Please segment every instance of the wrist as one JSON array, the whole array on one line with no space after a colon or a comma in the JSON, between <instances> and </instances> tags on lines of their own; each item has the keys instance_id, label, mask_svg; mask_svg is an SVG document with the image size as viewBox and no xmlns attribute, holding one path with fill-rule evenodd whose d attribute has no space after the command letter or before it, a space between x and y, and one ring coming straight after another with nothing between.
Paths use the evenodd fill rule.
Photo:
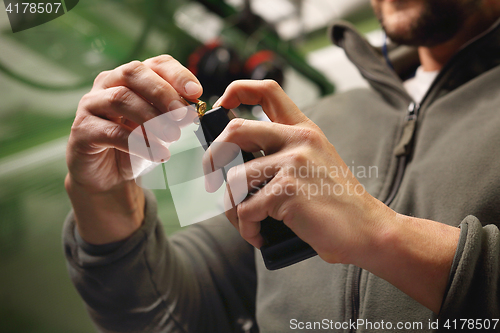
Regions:
<instances>
[{"instance_id":1,"label":"wrist","mask_svg":"<svg viewBox=\"0 0 500 333\"><path fill-rule=\"evenodd\" d=\"M135 232L142 225L144 218L145 197L143 191L133 180L124 182L106 191L99 192L86 188L84 185L77 182L68 174L65 180L65 187L73 206L75 220L78 231L83 240L91 244L105 244L120 241L127 238Z\"/></svg>"},{"instance_id":2,"label":"wrist","mask_svg":"<svg viewBox=\"0 0 500 333\"><path fill-rule=\"evenodd\" d=\"M365 248L366 254L359 266L387 281L434 312L438 313L446 287L460 232L458 228L432 221L399 214L387 208L393 214L385 214L385 219L372 238L371 249Z\"/></svg>"},{"instance_id":3,"label":"wrist","mask_svg":"<svg viewBox=\"0 0 500 333\"><path fill-rule=\"evenodd\" d=\"M391 252L395 243L397 243L400 230L398 228L400 215L380 201L373 197L363 224L366 226L362 234L364 237L358 252L356 253L356 257L352 258L352 264L370 271L372 267L380 267L382 263L386 264L387 258L387 252Z\"/></svg>"}]
</instances>

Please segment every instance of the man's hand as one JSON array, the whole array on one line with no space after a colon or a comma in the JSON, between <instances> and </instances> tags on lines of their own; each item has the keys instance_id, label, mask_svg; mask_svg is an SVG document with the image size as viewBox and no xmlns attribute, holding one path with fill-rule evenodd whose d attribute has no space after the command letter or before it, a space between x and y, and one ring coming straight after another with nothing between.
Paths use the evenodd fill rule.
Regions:
<instances>
[{"instance_id":1,"label":"man's hand","mask_svg":"<svg viewBox=\"0 0 500 333\"><path fill-rule=\"evenodd\" d=\"M144 212L144 195L133 179L129 154L136 154L144 158L149 156L141 156L144 152L129 151L128 139L134 128L164 113L171 112L172 124L185 116L185 105L180 97L192 100L197 99L202 93L201 85L194 75L171 56L163 55L142 62L136 61L123 65L113 70L100 73L95 80L92 90L81 99L71 131L67 151L67 161L69 172L66 178L65 185L73 205L78 229L83 239L93 244L102 244L125 239L141 226ZM166 128L153 128L156 137L148 136L150 145L155 148L155 158L167 160L170 154L165 143L175 141L180 135L179 125L171 125Z\"/></svg>"},{"instance_id":2,"label":"man's hand","mask_svg":"<svg viewBox=\"0 0 500 333\"><path fill-rule=\"evenodd\" d=\"M352 263L369 242L372 234L384 227L379 221L395 213L367 193L337 153L318 126L308 119L287 96L277 83L271 80L262 81L236 81L229 86L219 103L226 108L234 108L241 104L260 104L273 123L238 119L233 119L215 142L233 142L245 151L254 152L262 150L267 155L228 170L228 184L237 179L246 179L248 183L248 191L252 193L247 199L226 213L231 223L237 227L243 238L258 248L264 244L260 233L260 221L269 216L282 221L301 238L312 246L325 261L333 263Z\"/></svg>"},{"instance_id":3,"label":"man's hand","mask_svg":"<svg viewBox=\"0 0 500 333\"><path fill-rule=\"evenodd\" d=\"M260 247L263 241L259 233L261 220L268 216L281 220L302 239L313 247L321 258L330 263L344 263L357 265L388 281L432 310L438 312L446 285L459 234L458 229L436 222L399 215L366 192L319 128L302 113L274 81L236 81L230 85L218 103L226 108L234 108L241 104L260 104L273 123L233 119L216 141L237 143L243 151L254 152L262 150L267 155L228 170L228 184L233 179L246 179L251 195L233 209L226 212L227 217L245 239L256 247ZM210 184L212 191L219 184Z\"/></svg>"}]
</instances>

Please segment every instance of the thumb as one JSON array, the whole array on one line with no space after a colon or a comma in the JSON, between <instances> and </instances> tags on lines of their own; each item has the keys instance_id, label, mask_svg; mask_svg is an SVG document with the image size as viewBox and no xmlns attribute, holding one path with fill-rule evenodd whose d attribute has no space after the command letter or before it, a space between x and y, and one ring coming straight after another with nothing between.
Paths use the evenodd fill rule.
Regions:
<instances>
[{"instance_id":1,"label":"thumb","mask_svg":"<svg viewBox=\"0 0 500 333\"><path fill-rule=\"evenodd\" d=\"M231 83L226 89L222 97L215 103L214 107L222 106L228 109L237 108L240 104L255 105L261 105L264 111L271 121L278 123L289 125L293 125L308 121L308 119L292 101L277 82L273 80L239 80Z\"/></svg>"}]
</instances>

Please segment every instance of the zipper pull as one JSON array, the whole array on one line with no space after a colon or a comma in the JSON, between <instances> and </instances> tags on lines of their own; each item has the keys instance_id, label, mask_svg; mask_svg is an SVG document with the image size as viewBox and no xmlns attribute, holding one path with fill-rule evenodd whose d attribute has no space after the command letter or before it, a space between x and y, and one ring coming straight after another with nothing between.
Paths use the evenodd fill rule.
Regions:
<instances>
[{"instance_id":1,"label":"zipper pull","mask_svg":"<svg viewBox=\"0 0 500 333\"><path fill-rule=\"evenodd\" d=\"M418 113L420 107L419 103L411 102L408 108L408 113L405 124L403 129L403 133L399 142L396 146L394 150L394 155L398 157L409 154L410 150L410 144L415 132Z\"/></svg>"}]
</instances>

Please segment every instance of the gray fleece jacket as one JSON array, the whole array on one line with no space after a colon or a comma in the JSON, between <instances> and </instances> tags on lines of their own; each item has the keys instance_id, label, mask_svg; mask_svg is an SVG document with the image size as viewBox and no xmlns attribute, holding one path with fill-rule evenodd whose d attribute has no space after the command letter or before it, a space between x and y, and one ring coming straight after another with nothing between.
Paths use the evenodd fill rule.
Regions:
<instances>
[{"instance_id":1,"label":"gray fleece jacket","mask_svg":"<svg viewBox=\"0 0 500 333\"><path fill-rule=\"evenodd\" d=\"M143 226L126 241L113 246L95 248L78 238L71 213L65 223L64 246L71 278L86 303L91 316L101 332L264 332L323 331L327 332L412 331L448 331L475 330L500 331L499 285L500 251L499 226L500 216L500 29L499 23L462 48L441 71L420 106L414 106L400 79L366 41L347 24L336 24L331 31L332 39L341 47L371 85L370 89L361 89L323 99L305 113L320 127L369 193L390 205L397 212L461 227L461 234L445 297L439 314L434 314L387 282L352 265L329 264L316 257L277 271L265 269L260 253L244 242L223 215L193 226L167 239L157 218L156 203L152 193L147 193L146 216Z\"/></svg>"}]
</instances>

